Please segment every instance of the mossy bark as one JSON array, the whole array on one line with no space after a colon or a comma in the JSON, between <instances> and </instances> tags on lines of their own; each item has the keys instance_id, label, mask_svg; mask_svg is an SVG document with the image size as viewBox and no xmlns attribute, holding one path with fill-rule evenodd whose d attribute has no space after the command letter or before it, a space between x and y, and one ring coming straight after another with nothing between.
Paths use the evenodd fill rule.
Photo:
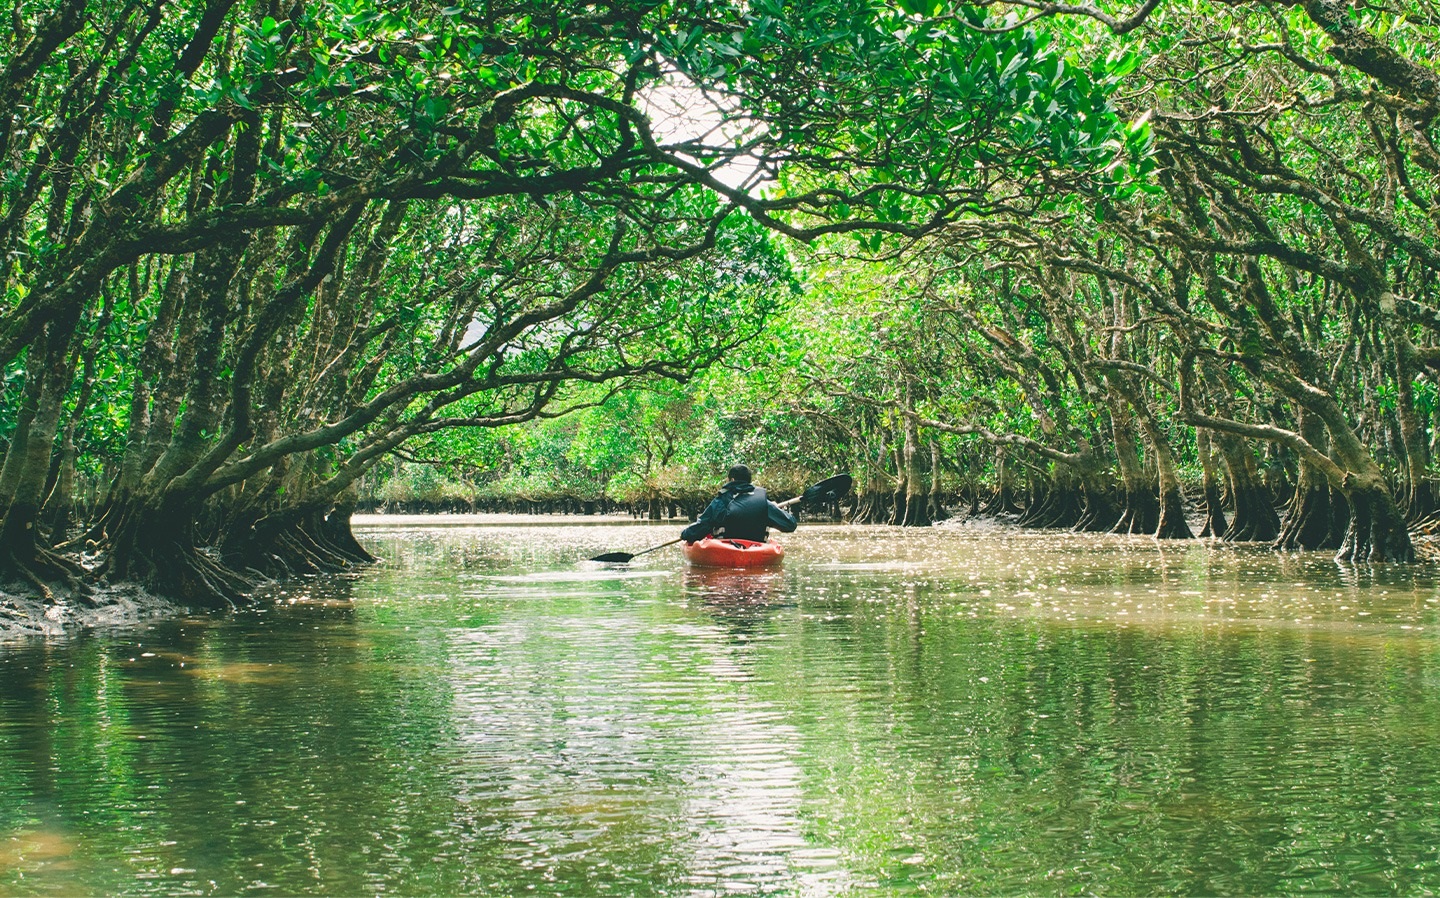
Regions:
<instances>
[{"instance_id":1,"label":"mossy bark","mask_svg":"<svg viewBox=\"0 0 1440 898\"><path fill-rule=\"evenodd\" d=\"M1225 539L1230 542L1271 542L1279 536L1281 524L1272 493L1260 476L1253 452L1244 441L1234 436L1222 434L1217 437L1225 462L1226 479L1232 502L1232 518Z\"/></svg>"},{"instance_id":2,"label":"mossy bark","mask_svg":"<svg viewBox=\"0 0 1440 898\"><path fill-rule=\"evenodd\" d=\"M1389 491L1383 484L1358 485L1346 494L1350 509L1349 524L1336 555L1337 560L1353 562L1413 562L1416 556L1404 518Z\"/></svg>"}]
</instances>

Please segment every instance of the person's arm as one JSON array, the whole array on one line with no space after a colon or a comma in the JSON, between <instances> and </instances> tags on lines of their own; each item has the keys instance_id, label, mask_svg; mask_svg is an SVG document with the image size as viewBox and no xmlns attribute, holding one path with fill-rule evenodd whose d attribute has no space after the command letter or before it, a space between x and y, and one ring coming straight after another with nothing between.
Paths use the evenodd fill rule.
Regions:
<instances>
[{"instance_id":1,"label":"person's arm","mask_svg":"<svg viewBox=\"0 0 1440 898\"><path fill-rule=\"evenodd\" d=\"M694 542L714 532L723 520L727 507L726 503L718 498L711 502L696 521L682 530L681 537L685 542Z\"/></svg>"},{"instance_id":2,"label":"person's arm","mask_svg":"<svg viewBox=\"0 0 1440 898\"><path fill-rule=\"evenodd\" d=\"M793 532L797 527L798 521L792 514L772 501L768 503L768 518L769 526L785 533Z\"/></svg>"}]
</instances>

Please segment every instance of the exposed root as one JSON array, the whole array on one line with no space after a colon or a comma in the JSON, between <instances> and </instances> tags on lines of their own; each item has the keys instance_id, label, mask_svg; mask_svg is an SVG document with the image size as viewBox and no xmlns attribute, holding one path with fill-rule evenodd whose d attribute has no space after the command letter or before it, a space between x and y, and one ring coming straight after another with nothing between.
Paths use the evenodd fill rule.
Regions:
<instances>
[{"instance_id":1,"label":"exposed root","mask_svg":"<svg viewBox=\"0 0 1440 898\"><path fill-rule=\"evenodd\" d=\"M981 508L981 514L994 517L1017 516L1023 511L1017 500L1013 489L1008 485L998 486Z\"/></svg>"},{"instance_id":2,"label":"exposed root","mask_svg":"<svg viewBox=\"0 0 1440 898\"><path fill-rule=\"evenodd\" d=\"M1207 475L1207 481L1204 487L1203 499L1204 515L1204 524L1200 536L1220 538L1226 536L1229 529L1229 525L1225 517L1220 490L1213 481Z\"/></svg>"},{"instance_id":3,"label":"exposed root","mask_svg":"<svg viewBox=\"0 0 1440 898\"><path fill-rule=\"evenodd\" d=\"M34 592L47 604L53 604L64 598L74 598L88 602L93 591L84 578L85 571L78 563L52 550L36 547L27 552L18 552L13 549L0 550L0 576L15 580Z\"/></svg>"},{"instance_id":4,"label":"exposed root","mask_svg":"<svg viewBox=\"0 0 1440 898\"><path fill-rule=\"evenodd\" d=\"M1269 542L1277 539L1282 530L1282 522L1268 490L1258 488L1236 493L1234 497L1234 517L1230 530L1225 535L1226 540L1232 542Z\"/></svg>"},{"instance_id":5,"label":"exposed root","mask_svg":"<svg viewBox=\"0 0 1440 898\"><path fill-rule=\"evenodd\" d=\"M1084 493L1084 501L1081 515L1071 529L1077 532L1108 532L1114 527L1120 516L1120 512L1106 494L1087 489Z\"/></svg>"},{"instance_id":6,"label":"exposed root","mask_svg":"<svg viewBox=\"0 0 1440 898\"><path fill-rule=\"evenodd\" d=\"M370 564L379 561L377 557L369 552L355 537L350 525L351 513L347 511L342 512L336 511L327 516L322 524L322 531L327 544L352 563ZM835 506L838 518L838 501Z\"/></svg>"},{"instance_id":7,"label":"exposed root","mask_svg":"<svg viewBox=\"0 0 1440 898\"><path fill-rule=\"evenodd\" d=\"M54 592L29 566L12 559L8 567L14 571L26 585L35 590L46 604L54 604L56 599Z\"/></svg>"},{"instance_id":8,"label":"exposed root","mask_svg":"<svg viewBox=\"0 0 1440 898\"><path fill-rule=\"evenodd\" d=\"M352 569L355 565L372 563L377 560L356 541L349 528L349 514L334 519L312 516L299 519L263 519L248 527L239 528L241 536L224 546L225 562L237 568L256 570L270 576L288 576L339 572Z\"/></svg>"},{"instance_id":9,"label":"exposed root","mask_svg":"<svg viewBox=\"0 0 1440 898\"><path fill-rule=\"evenodd\" d=\"M1156 525L1155 533L1156 539L1190 539L1194 538L1185 517L1183 499L1178 491L1166 493L1160 508L1159 518Z\"/></svg>"},{"instance_id":10,"label":"exposed root","mask_svg":"<svg viewBox=\"0 0 1440 898\"><path fill-rule=\"evenodd\" d=\"M250 593L255 588L255 581L238 571L227 566L212 554L177 542L168 542L159 546L133 547L123 552L114 547L110 556L96 573L113 582L136 581L155 594L199 608L229 610L253 604Z\"/></svg>"},{"instance_id":11,"label":"exposed root","mask_svg":"<svg viewBox=\"0 0 1440 898\"><path fill-rule=\"evenodd\" d=\"M295 528L277 538L276 543L290 558L302 565L307 573L324 573L342 570L347 566L345 560L330 552L314 540L303 529Z\"/></svg>"},{"instance_id":12,"label":"exposed root","mask_svg":"<svg viewBox=\"0 0 1440 898\"><path fill-rule=\"evenodd\" d=\"M1407 497L1405 519L1407 524L1418 525L1435 516L1438 506L1436 483L1429 478L1421 477L1413 480Z\"/></svg>"},{"instance_id":13,"label":"exposed root","mask_svg":"<svg viewBox=\"0 0 1440 898\"><path fill-rule=\"evenodd\" d=\"M1276 549L1283 551L1340 549L1349 523L1349 508L1343 497L1325 485L1296 492L1292 498L1279 532L1273 544Z\"/></svg>"},{"instance_id":14,"label":"exposed root","mask_svg":"<svg viewBox=\"0 0 1440 898\"><path fill-rule=\"evenodd\" d=\"M1337 560L1355 563L1397 562L1406 563L1415 561L1415 550L1403 518L1388 495L1377 490L1347 496L1351 507L1350 523L1336 556Z\"/></svg>"},{"instance_id":15,"label":"exposed root","mask_svg":"<svg viewBox=\"0 0 1440 898\"><path fill-rule=\"evenodd\" d=\"M1072 528L1081 519L1083 500L1074 489L1067 487L1061 487L1052 489L1045 489L1042 496L1029 506L1018 522L1020 526L1039 529L1059 528L1064 529Z\"/></svg>"}]
</instances>

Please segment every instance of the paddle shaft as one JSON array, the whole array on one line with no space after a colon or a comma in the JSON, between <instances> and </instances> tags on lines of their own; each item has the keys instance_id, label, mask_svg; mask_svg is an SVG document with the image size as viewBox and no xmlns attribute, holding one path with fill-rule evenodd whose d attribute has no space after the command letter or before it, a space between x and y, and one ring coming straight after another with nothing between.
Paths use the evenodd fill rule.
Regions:
<instances>
[{"instance_id":1,"label":"paddle shaft","mask_svg":"<svg viewBox=\"0 0 1440 898\"><path fill-rule=\"evenodd\" d=\"M657 550L681 542L683 538L677 538L667 542L636 553L631 557L637 557Z\"/></svg>"}]
</instances>

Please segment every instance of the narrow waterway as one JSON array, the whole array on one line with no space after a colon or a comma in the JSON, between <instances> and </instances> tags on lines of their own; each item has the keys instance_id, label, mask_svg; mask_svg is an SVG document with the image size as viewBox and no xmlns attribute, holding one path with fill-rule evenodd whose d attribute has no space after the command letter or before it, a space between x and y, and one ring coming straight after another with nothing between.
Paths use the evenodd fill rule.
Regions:
<instances>
[{"instance_id":1,"label":"narrow waterway","mask_svg":"<svg viewBox=\"0 0 1440 898\"><path fill-rule=\"evenodd\" d=\"M364 521L359 535L385 562L356 576L284 584L268 610L0 645L0 894L766 895L1431 893L1440 889L1440 597L1434 567L1341 568L1323 554L1288 556L1215 545L965 527L916 530L809 525L787 538L784 568L756 573L687 569L674 546L614 568L582 561L603 551L636 551L674 537L678 528L645 524L395 518Z\"/></svg>"}]
</instances>

